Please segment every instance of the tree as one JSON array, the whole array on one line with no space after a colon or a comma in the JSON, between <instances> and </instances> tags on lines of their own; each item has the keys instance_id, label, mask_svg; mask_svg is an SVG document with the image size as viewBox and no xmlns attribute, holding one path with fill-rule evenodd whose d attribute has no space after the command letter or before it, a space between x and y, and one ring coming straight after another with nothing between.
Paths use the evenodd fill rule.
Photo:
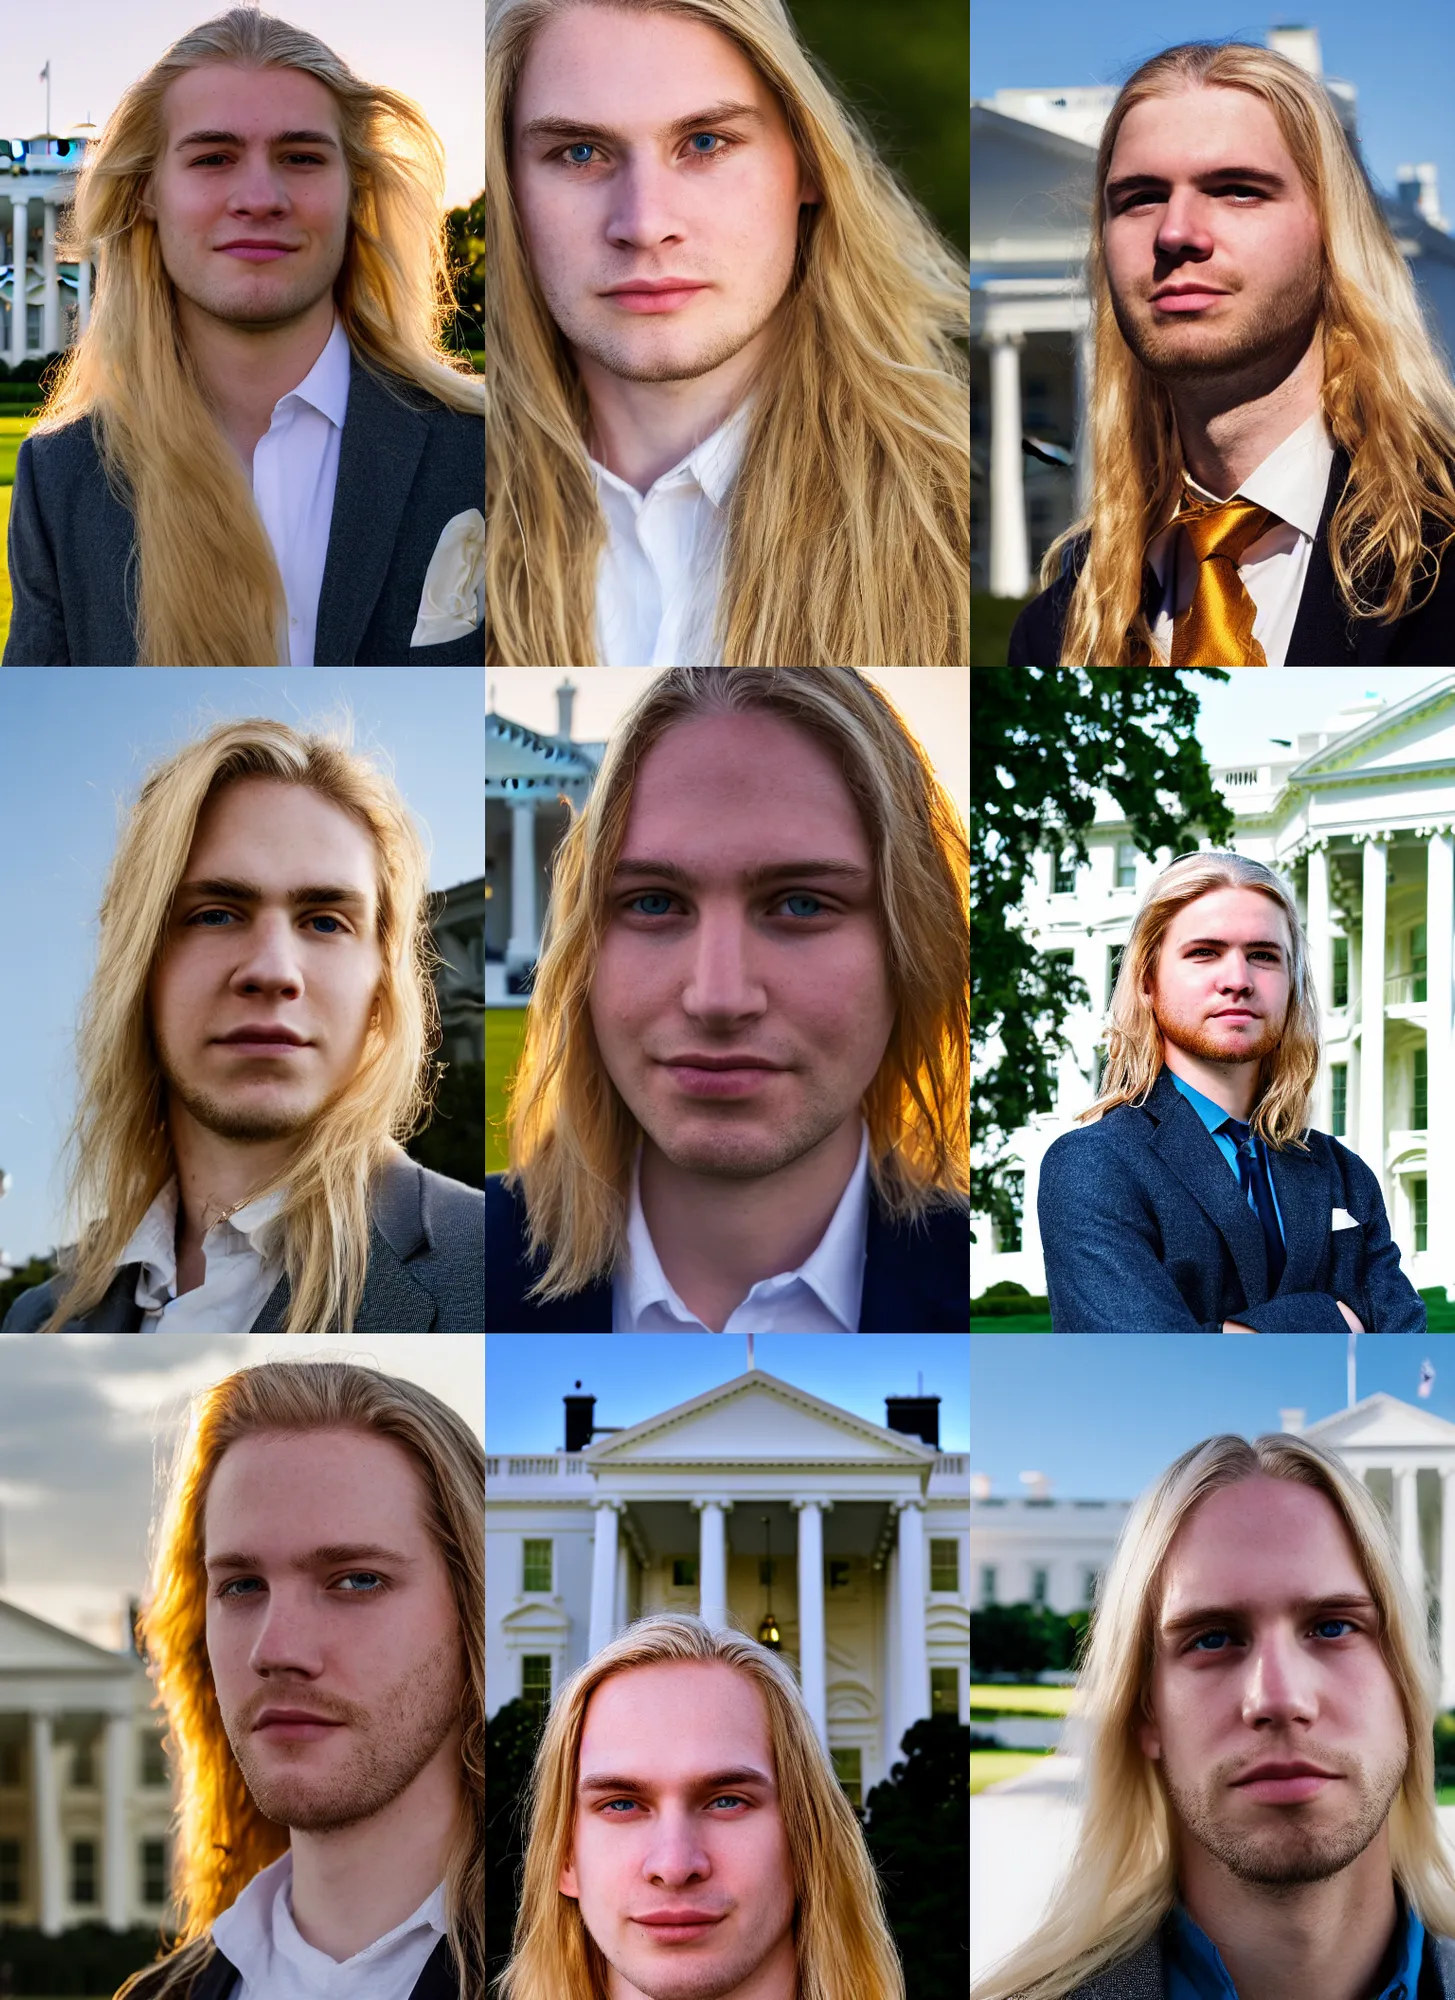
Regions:
<instances>
[{"instance_id":1,"label":"tree","mask_svg":"<svg viewBox=\"0 0 1455 2000\"><path fill-rule=\"evenodd\" d=\"M470 205L449 210L447 214L447 250L456 308L446 327L446 343L460 351L484 349L483 323L485 270L485 199L483 191Z\"/></svg>"},{"instance_id":2,"label":"tree","mask_svg":"<svg viewBox=\"0 0 1455 2000\"><path fill-rule=\"evenodd\" d=\"M972 906L972 1056L998 1038L1000 1059L980 1075L975 1086L977 1164L972 1167L971 1208L1008 1230L1014 1223L1008 1136L1054 1106L1056 1062L1070 1049L1063 1025L1072 1008L1090 1003L1085 985L1064 963L1037 952L1019 919L1037 851L1072 851L1086 862L1085 830L1093 823L1097 790L1108 791L1128 820L1133 839L1146 855L1195 847L1201 834L1225 843L1233 834L1234 816L1215 787L1195 731L1199 691L1184 679L1190 673L1226 681L1222 669L1121 670L1033 669L981 672L975 676L971 774Z\"/></svg>"},{"instance_id":3,"label":"tree","mask_svg":"<svg viewBox=\"0 0 1455 2000\"><path fill-rule=\"evenodd\" d=\"M1045 1607L1022 1602L1008 1605L990 1604L974 1612L971 1618L971 1673L986 1676L1009 1674L1030 1680L1043 1671L1075 1669L1090 1616L1085 1609L1064 1615Z\"/></svg>"},{"instance_id":4,"label":"tree","mask_svg":"<svg viewBox=\"0 0 1455 2000\"><path fill-rule=\"evenodd\" d=\"M893 1765L890 1776L872 1789L866 1802L865 1837L883 1885L887 1917L903 1962L907 1992L916 2000L963 2000L969 1977L968 1899L969 1729L952 1716L941 1715L916 1722L901 1740L906 1759Z\"/></svg>"},{"instance_id":5,"label":"tree","mask_svg":"<svg viewBox=\"0 0 1455 2000\"><path fill-rule=\"evenodd\" d=\"M407 1142L406 1151L422 1166L479 1189L485 1185L484 1062L450 1063L439 1086L430 1123Z\"/></svg>"},{"instance_id":6,"label":"tree","mask_svg":"<svg viewBox=\"0 0 1455 2000\"><path fill-rule=\"evenodd\" d=\"M519 1876L524 1862L525 1826L528 1786L544 1716L540 1704L519 1699L504 1704L487 1723L486 1926L487 1943L486 1988L488 1992L509 1959L519 1897Z\"/></svg>"}]
</instances>

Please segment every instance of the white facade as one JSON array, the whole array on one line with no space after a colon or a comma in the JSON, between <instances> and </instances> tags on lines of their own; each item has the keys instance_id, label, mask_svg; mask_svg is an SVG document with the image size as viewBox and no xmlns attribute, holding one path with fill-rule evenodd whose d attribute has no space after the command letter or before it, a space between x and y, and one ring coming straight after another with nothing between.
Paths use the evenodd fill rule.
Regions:
<instances>
[{"instance_id":1,"label":"white facade","mask_svg":"<svg viewBox=\"0 0 1455 2000\"><path fill-rule=\"evenodd\" d=\"M762 1573L766 1535L772 1562L772 1609L810 1712L846 1783L867 1793L889 1770L907 1729L936 1705L968 1721L969 1461L848 1412L757 1369L574 1453L487 1457L487 1707L490 1712L534 1689L551 1691L632 1619L652 1609L680 1609L757 1634L768 1600Z\"/></svg>"},{"instance_id":2,"label":"white facade","mask_svg":"<svg viewBox=\"0 0 1455 2000\"><path fill-rule=\"evenodd\" d=\"M24 358L58 352L89 325L93 274L90 262L60 264L56 241L61 217L74 195L77 173L93 128L84 125L65 138L45 134L28 140L0 140L0 303L3 307L0 353L12 368ZM17 299L26 309L16 311Z\"/></svg>"},{"instance_id":3,"label":"white facade","mask_svg":"<svg viewBox=\"0 0 1455 2000\"><path fill-rule=\"evenodd\" d=\"M1293 887L1309 945L1322 1025L1323 1055L1310 1116L1314 1128L1341 1137L1378 1175L1404 1270L1417 1289L1455 1288L1455 1156L1448 1109L1455 1101L1455 681L1455 674L1390 707L1377 697L1354 702L1280 754L1250 741L1246 762L1214 768L1213 777L1236 816L1235 850L1273 866ZM1044 1151L1093 1101L1101 1073L1103 1024L1116 960L1146 889L1172 856L1142 856L1112 800L1102 794L1087 838L1089 862L1074 870L1048 853L1040 857L1023 919L1039 950L1068 953L1092 1001L1066 1021L1072 1052L1059 1065L1056 1108L1013 1136L1010 1148L1024 1175L1020 1248L1002 1242L985 1218L976 1222L971 1291L1008 1279L1043 1294L1046 1280L1036 1218L1036 1187Z\"/></svg>"},{"instance_id":4,"label":"white facade","mask_svg":"<svg viewBox=\"0 0 1455 2000\"><path fill-rule=\"evenodd\" d=\"M170 1915L169 1830L173 1796L160 1749L160 1722L150 1711L152 1689L141 1662L133 1653L108 1651L0 1599L0 1923L33 1924L52 1936L83 1922L102 1922L114 1930L160 1923Z\"/></svg>"}]
</instances>

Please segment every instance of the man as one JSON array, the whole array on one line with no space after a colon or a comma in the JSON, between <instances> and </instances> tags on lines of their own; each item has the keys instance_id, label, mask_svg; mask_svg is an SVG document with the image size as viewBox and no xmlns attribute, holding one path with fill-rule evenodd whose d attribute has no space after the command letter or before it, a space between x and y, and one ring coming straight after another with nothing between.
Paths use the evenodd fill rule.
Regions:
<instances>
[{"instance_id":1,"label":"man","mask_svg":"<svg viewBox=\"0 0 1455 2000\"><path fill-rule=\"evenodd\" d=\"M1366 1487L1333 1457L1301 1438L1222 1436L1187 1451L1137 1506L1099 1596L1082 1681L1093 1740L1083 1763L1090 1776L1080 1843L1037 1935L974 1988L974 2000L1005 2000L1027 1991L1056 2000L1274 2000L1306 1994L1341 2000L1441 2000L1455 1996L1455 1897L1435 1811L1431 1688L1438 1686L1424 1614L1404 1583L1388 1522Z\"/></svg>"},{"instance_id":2,"label":"man","mask_svg":"<svg viewBox=\"0 0 1455 2000\"><path fill-rule=\"evenodd\" d=\"M487 308L491 664L968 664L968 429L964 363L953 342L965 319L963 261L894 183L810 62L781 0L743 0L730 33L707 0L492 0L487 12L487 197L492 253Z\"/></svg>"},{"instance_id":3,"label":"man","mask_svg":"<svg viewBox=\"0 0 1455 2000\"><path fill-rule=\"evenodd\" d=\"M482 1193L418 1166L399 1148L426 1102L437 1017L425 943L427 872L419 837L393 784L334 743L258 718L220 726L151 774L120 844L103 905L98 965L80 1036L82 1080L74 1202L94 1218L59 1277L19 1297L4 1324L11 1331L481 1331Z\"/></svg>"},{"instance_id":4,"label":"man","mask_svg":"<svg viewBox=\"0 0 1455 2000\"><path fill-rule=\"evenodd\" d=\"M1089 280L1097 342L1087 437L1096 473L1090 509L1046 555L1042 594L1019 615L1008 664L1252 666L1455 662L1455 582L1440 555L1455 528L1455 392L1424 323L1410 272L1324 86L1282 55L1243 45L1185 44L1153 57L1122 88L1103 132L1096 168Z\"/></svg>"},{"instance_id":5,"label":"man","mask_svg":"<svg viewBox=\"0 0 1455 2000\"><path fill-rule=\"evenodd\" d=\"M556 865L551 916L514 1091L512 1175L487 1178L487 1307L493 1331L956 1331L968 1322L968 1227L963 1089L967 966L964 832L924 755L880 691L852 672L679 670L657 677L620 725L590 799Z\"/></svg>"},{"instance_id":6,"label":"man","mask_svg":"<svg viewBox=\"0 0 1455 2000\"><path fill-rule=\"evenodd\" d=\"M844 1800L795 1684L773 1655L736 1631L714 1631L695 1618L657 1615L639 1620L576 1673L557 1696L538 1751L515 1951L501 1982L502 2000L590 2000L600 1992L624 2000L904 2000L903 1976L883 1915L878 1883L855 1816Z\"/></svg>"},{"instance_id":7,"label":"man","mask_svg":"<svg viewBox=\"0 0 1455 2000\"><path fill-rule=\"evenodd\" d=\"M1113 993L1108 1066L1086 1130L1065 1133L1048 1148L1041 1169L1038 1208L1054 1327L1063 1332L1424 1331L1427 1317L1390 1237L1379 1178L1356 1153L1305 1123L1320 1056L1318 1011L1306 946L1290 891L1271 869L1237 854L1212 852L1185 856L1158 876L1134 922Z\"/></svg>"},{"instance_id":8,"label":"man","mask_svg":"<svg viewBox=\"0 0 1455 2000\"><path fill-rule=\"evenodd\" d=\"M76 194L73 254L100 258L95 310L18 461L9 531L13 608L5 665L481 664L483 660L484 471L482 385L437 343L437 285L442 266L442 149L420 110L393 92L365 85L319 40L252 8L237 8L183 37L124 97L84 164Z\"/></svg>"},{"instance_id":9,"label":"man","mask_svg":"<svg viewBox=\"0 0 1455 2000\"><path fill-rule=\"evenodd\" d=\"M117 2000L292 2000L305 1994L386 2000L474 2000L483 1990L483 1791L483 1525L484 1463L481 1445L454 1410L412 1383L335 1362L280 1363L239 1371L205 1393L175 1481L141 1629L167 1718L180 1798L173 1892L183 1938L179 1950L127 1982Z\"/></svg>"}]
</instances>

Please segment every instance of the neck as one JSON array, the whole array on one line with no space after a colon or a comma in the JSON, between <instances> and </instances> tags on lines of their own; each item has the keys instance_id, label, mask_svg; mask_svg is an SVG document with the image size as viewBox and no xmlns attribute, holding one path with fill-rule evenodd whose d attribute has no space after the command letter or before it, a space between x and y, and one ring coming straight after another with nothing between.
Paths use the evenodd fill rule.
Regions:
<instances>
[{"instance_id":1,"label":"neck","mask_svg":"<svg viewBox=\"0 0 1455 2000\"><path fill-rule=\"evenodd\" d=\"M176 1234L179 1294L201 1284L206 1276L202 1247L206 1233L218 1220L246 1203L256 1191L274 1179L298 1153L302 1141L296 1136L266 1141L232 1141L200 1125L180 1103L174 1103L169 1114L169 1128L177 1171L178 1203Z\"/></svg>"},{"instance_id":2,"label":"neck","mask_svg":"<svg viewBox=\"0 0 1455 2000\"><path fill-rule=\"evenodd\" d=\"M810 1151L776 1172L746 1182L686 1171L671 1164L649 1139L644 1141L639 1184L643 1214L664 1273L682 1300L710 1330L718 1332L757 1281L799 1267L818 1246L853 1173L862 1136L858 1111Z\"/></svg>"},{"instance_id":3,"label":"neck","mask_svg":"<svg viewBox=\"0 0 1455 2000\"><path fill-rule=\"evenodd\" d=\"M1322 407L1323 368L1323 334L1318 330L1307 344L1280 351L1216 382L1168 382L1186 469L1199 484L1220 498L1227 498L1289 436Z\"/></svg>"},{"instance_id":4,"label":"neck","mask_svg":"<svg viewBox=\"0 0 1455 2000\"><path fill-rule=\"evenodd\" d=\"M297 318L276 326L242 326L215 318L179 295L177 303L181 334L199 375L207 400L250 473L256 444L269 429L275 404L304 380L321 355L332 331L336 309L330 292Z\"/></svg>"},{"instance_id":5,"label":"neck","mask_svg":"<svg viewBox=\"0 0 1455 2000\"><path fill-rule=\"evenodd\" d=\"M592 357L576 349L575 356L591 412L587 447L598 461L642 494L715 431L743 404L762 365L769 337L767 329L731 358L705 375L685 380L635 382L611 373Z\"/></svg>"},{"instance_id":6,"label":"neck","mask_svg":"<svg viewBox=\"0 0 1455 2000\"><path fill-rule=\"evenodd\" d=\"M1170 1071L1244 1123L1250 1120L1259 1082L1261 1058L1239 1063L1214 1062L1191 1053L1163 1037L1163 1061Z\"/></svg>"},{"instance_id":7,"label":"neck","mask_svg":"<svg viewBox=\"0 0 1455 2000\"><path fill-rule=\"evenodd\" d=\"M1240 1881L1193 1840L1183 1842L1181 1895L1186 1909L1216 1946L1240 2000L1303 2000L1315 1993L1323 2000L1371 2000L1400 1918L1389 1857L1387 1824L1366 1850L1346 1868L1324 1881L1268 1888Z\"/></svg>"}]
</instances>

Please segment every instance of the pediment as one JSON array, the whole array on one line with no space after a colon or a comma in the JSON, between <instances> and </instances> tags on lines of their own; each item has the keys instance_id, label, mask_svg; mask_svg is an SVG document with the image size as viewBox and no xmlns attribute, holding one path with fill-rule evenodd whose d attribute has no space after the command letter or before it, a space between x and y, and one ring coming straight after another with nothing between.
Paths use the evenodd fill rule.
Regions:
<instances>
[{"instance_id":1,"label":"pediment","mask_svg":"<svg viewBox=\"0 0 1455 2000\"><path fill-rule=\"evenodd\" d=\"M1289 778L1308 787L1321 778L1347 779L1356 775L1455 763L1455 676L1451 676L1358 722L1295 767Z\"/></svg>"},{"instance_id":2,"label":"pediment","mask_svg":"<svg viewBox=\"0 0 1455 2000\"><path fill-rule=\"evenodd\" d=\"M1361 1400L1354 1407L1308 1426L1304 1433L1312 1441L1332 1450L1436 1447L1455 1450L1455 1423L1382 1392Z\"/></svg>"},{"instance_id":3,"label":"pediment","mask_svg":"<svg viewBox=\"0 0 1455 2000\"><path fill-rule=\"evenodd\" d=\"M539 789L539 781L556 782L591 777L592 765L576 749L491 713L487 718L487 788L507 789L505 781L537 781L520 783L520 790Z\"/></svg>"},{"instance_id":4,"label":"pediment","mask_svg":"<svg viewBox=\"0 0 1455 2000\"><path fill-rule=\"evenodd\" d=\"M932 1447L859 1417L757 1368L731 1381L589 1446L583 1457L597 1473L614 1467L699 1462L723 1464L876 1465L888 1469L919 1469L936 1458Z\"/></svg>"},{"instance_id":5,"label":"pediment","mask_svg":"<svg viewBox=\"0 0 1455 2000\"><path fill-rule=\"evenodd\" d=\"M9 1602L0 1599L0 1674L26 1674L59 1672L116 1673L127 1670L129 1657L113 1653L42 1619Z\"/></svg>"},{"instance_id":6,"label":"pediment","mask_svg":"<svg viewBox=\"0 0 1455 2000\"><path fill-rule=\"evenodd\" d=\"M498 1623L504 1633L522 1637L565 1637L570 1623L565 1612L559 1606L535 1602L522 1605L503 1616Z\"/></svg>"}]
</instances>

